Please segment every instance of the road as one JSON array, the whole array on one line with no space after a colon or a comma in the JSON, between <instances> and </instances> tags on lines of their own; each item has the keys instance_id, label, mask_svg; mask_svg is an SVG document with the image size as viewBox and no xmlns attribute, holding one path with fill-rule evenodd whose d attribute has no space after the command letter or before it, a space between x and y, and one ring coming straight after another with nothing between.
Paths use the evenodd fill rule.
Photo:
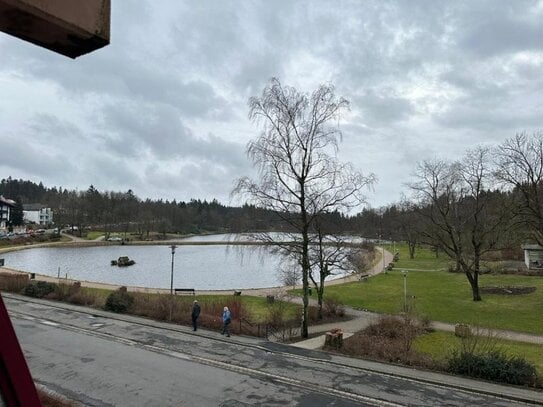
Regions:
<instances>
[{"instance_id":1,"label":"road","mask_svg":"<svg viewBox=\"0 0 543 407\"><path fill-rule=\"evenodd\" d=\"M420 374L410 369L346 358L324 352L308 350L242 336L226 338L215 332L202 330L195 333L184 327L128 316L123 316L62 304L5 294L4 299L35 380L46 387L89 406L168 406L172 405L203 406L381 406L415 405L420 406L452 405L510 406L530 399L543 405L543 395L523 389L478 382L428 372Z\"/></svg>"}]
</instances>

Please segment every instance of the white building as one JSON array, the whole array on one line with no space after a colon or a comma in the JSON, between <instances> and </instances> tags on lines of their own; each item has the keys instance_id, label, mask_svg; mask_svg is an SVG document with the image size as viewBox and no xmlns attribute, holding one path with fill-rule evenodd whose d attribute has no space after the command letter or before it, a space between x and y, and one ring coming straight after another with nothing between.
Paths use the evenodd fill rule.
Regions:
<instances>
[{"instance_id":1,"label":"white building","mask_svg":"<svg viewBox=\"0 0 543 407\"><path fill-rule=\"evenodd\" d=\"M0 196L0 230L2 230L7 229L11 216L11 212L15 205L15 201L5 198L1 195Z\"/></svg>"},{"instance_id":2,"label":"white building","mask_svg":"<svg viewBox=\"0 0 543 407\"><path fill-rule=\"evenodd\" d=\"M49 225L53 223L53 211L49 208L47 208L40 204L24 204L23 207L23 218L26 223L35 223L41 225Z\"/></svg>"},{"instance_id":3,"label":"white building","mask_svg":"<svg viewBox=\"0 0 543 407\"><path fill-rule=\"evenodd\" d=\"M526 266L529 270L534 269L539 269L539 270L543 269L543 247L537 244L526 244L521 247L524 251L525 262Z\"/></svg>"}]
</instances>

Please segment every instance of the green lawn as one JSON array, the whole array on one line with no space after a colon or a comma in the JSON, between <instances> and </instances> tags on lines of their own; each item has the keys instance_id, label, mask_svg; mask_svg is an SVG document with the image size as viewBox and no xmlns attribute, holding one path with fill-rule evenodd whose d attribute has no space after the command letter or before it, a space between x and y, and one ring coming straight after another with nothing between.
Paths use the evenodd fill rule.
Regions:
<instances>
[{"instance_id":1,"label":"green lawn","mask_svg":"<svg viewBox=\"0 0 543 407\"><path fill-rule=\"evenodd\" d=\"M89 231L86 236L85 238L88 240L94 240L101 236L104 236L105 233L102 231Z\"/></svg>"},{"instance_id":2,"label":"green lawn","mask_svg":"<svg viewBox=\"0 0 543 407\"><path fill-rule=\"evenodd\" d=\"M460 342L461 340L452 333L440 331L436 331L418 337L414 344L414 349L418 352L430 355L434 360L444 362L450 356L454 349L459 349ZM543 374L543 351L541 345L517 342L510 341L493 338L492 341L497 349L504 351L507 355L522 357L536 366L539 374ZM483 337L479 340L484 341L489 339Z\"/></svg>"},{"instance_id":3,"label":"green lawn","mask_svg":"<svg viewBox=\"0 0 543 407\"><path fill-rule=\"evenodd\" d=\"M461 322L490 328L520 331L539 334L543 334L542 318L543 312L543 278L530 276L502 275L480 275L480 286L534 286L537 290L531 294L514 296L482 294L483 301L477 302L472 301L471 288L464 274L441 271L447 268L448 261L442 256L438 260L430 250L419 250L415 260L408 260L405 246L395 245L400 252L400 261L396 263L394 270L368 279L367 282L358 282L326 287L325 295L334 295L346 305L360 309L366 309L377 312L395 314L402 310L404 299L404 277L400 270L409 268L406 279L408 297L418 313L432 320L454 323Z\"/></svg>"}]
</instances>

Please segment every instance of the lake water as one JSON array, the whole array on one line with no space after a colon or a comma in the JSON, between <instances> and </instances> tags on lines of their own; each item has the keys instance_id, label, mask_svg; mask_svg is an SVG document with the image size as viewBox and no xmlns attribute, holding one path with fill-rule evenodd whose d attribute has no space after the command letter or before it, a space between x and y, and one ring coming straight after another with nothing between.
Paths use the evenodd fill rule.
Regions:
<instances>
[{"instance_id":1,"label":"lake water","mask_svg":"<svg viewBox=\"0 0 543 407\"><path fill-rule=\"evenodd\" d=\"M48 275L56 277L60 266L60 276L85 281L154 288L170 288L171 264L171 250L169 246L161 245L141 246L131 245L88 247L34 248L2 254L6 267L24 271ZM242 289L271 287L283 285L278 271L280 258L254 246L202 245L184 245L177 247L174 259L174 288L193 288L200 290ZM110 261L125 255L136 261L135 265L127 267L110 266ZM219 241L224 240L224 234L195 238L190 240Z\"/></svg>"}]
</instances>

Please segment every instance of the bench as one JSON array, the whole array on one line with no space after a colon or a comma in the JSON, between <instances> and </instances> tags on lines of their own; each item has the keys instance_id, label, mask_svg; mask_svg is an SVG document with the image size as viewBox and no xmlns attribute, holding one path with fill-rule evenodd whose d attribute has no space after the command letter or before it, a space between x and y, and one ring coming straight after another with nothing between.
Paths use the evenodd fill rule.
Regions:
<instances>
[{"instance_id":1,"label":"bench","mask_svg":"<svg viewBox=\"0 0 543 407\"><path fill-rule=\"evenodd\" d=\"M192 294L194 297L195 293L195 289L193 288L175 288L174 291L177 296L177 293L184 294Z\"/></svg>"}]
</instances>

